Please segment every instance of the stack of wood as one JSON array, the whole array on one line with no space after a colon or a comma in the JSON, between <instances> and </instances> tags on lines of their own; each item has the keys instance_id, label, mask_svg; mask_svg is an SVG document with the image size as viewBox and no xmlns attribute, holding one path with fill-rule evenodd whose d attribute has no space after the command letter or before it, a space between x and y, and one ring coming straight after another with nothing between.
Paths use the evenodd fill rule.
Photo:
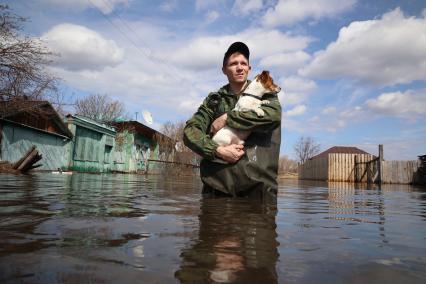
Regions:
<instances>
[{"instance_id":1,"label":"stack of wood","mask_svg":"<svg viewBox=\"0 0 426 284\"><path fill-rule=\"evenodd\" d=\"M32 146L20 160L13 164L13 169L22 172L26 172L30 170L41 166L41 164L35 165L36 163L42 159L42 155L40 154L39 153L35 146Z\"/></svg>"}]
</instances>

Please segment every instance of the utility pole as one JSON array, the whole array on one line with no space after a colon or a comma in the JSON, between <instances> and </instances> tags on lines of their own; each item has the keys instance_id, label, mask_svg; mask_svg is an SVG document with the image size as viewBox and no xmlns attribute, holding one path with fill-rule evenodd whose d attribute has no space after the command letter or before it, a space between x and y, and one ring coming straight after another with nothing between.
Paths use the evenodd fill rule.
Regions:
<instances>
[{"instance_id":1,"label":"utility pole","mask_svg":"<svg viewBox=\"0 0 426 284\"><path fill-rule=\"evenodd\" d=\"M382 184L383 178L383 154L384 156L383 149L383 145L381 144L379 144L379 149L378 166L378 183L381 184Z\"/></svg>"}]
</instances>

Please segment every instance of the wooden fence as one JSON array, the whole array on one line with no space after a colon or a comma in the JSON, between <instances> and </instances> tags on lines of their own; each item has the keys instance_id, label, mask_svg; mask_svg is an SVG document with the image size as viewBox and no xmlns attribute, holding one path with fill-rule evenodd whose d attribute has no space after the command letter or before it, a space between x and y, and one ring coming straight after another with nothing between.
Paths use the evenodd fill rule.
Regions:
<instances>
[{"instance_id":1,"label":"wooden fence","mask_svg":"<svg viewBox=\"0 0 426 284\"><path fill-rule=\"evenodd\" d=\"M368 172L368 163L375 158L373 155L367 154L343 154L333 153L328 155L328 181L336 181L355 182L356 176L361 176L365 180L367 179L367 175L358 175L361 173ZM357 158L359 163L357 167L355 167L355 162Z\"/></svg>"},{"instance_id":2,"label":"wooden fence","mask_svg":"<svg viewBox=\"0 0 426 284\"><path fill-rule=\"evenodd\" d=\"M420 180L418 173L418 171L421 165L421 161L382 161L383 173L383 177L382 183L386 183L409 184L416 183Z\"/></svg>"},{"instance_id":3,"label":"wooden fence","mask_svg":"<svg viewBox=\"0 0 426 284\"><path fill-rule=\"evenodd\" d=\"M306 161L306 162L298 167L298 173L299 179L316 180L328 180L328 157L326 156L322 156L324 157L320 157L310 160Z\"/></svg>"},{"instance_id":4,"label":"wooden fence","mask_svg":"<svg viewBox=\"0 0 426 284\"><path fill-rule=\"evenodd\" d=\"M299 166L299 178L302 179L319 180L355 182L355 157L358 156L358 162L364 162L357 167L359 172L364 172L368 166L367 163L375 158L373 155L367 154L341 154L331 153L326 156L320 157L310 160ZM367 177L366 174L362 179L366 181Z\"/></svg>"},{"instance_id":5,"label":"wooden fence","mask_svg":"<svg viewBox=\"0 0 426 284\"><path fill-rule=\"evenodd\" d=\"M317 158L310 160L299 166L299 179L315 180L319 180L337 182L353 182L388 183L409 184L418 183L423 178L419 176L421 161L382 161L380 166L380 160L374 156L369 154L339 154L333 153L326 156Z\"/></svg>"}]
</instances>

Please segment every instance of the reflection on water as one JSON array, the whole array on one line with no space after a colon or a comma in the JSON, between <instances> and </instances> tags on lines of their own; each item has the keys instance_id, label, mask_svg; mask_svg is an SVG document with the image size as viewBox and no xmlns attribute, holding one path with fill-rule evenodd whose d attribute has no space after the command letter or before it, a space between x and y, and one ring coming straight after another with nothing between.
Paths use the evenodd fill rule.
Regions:
<instances>
[{"instance_id":1,"label":"reflection on water","mask_svg":"<svg viewBox=\"0 0 426 284\"><path fill-rule=\"evenodd\" d=\"M37 174L28 176L0 175L0 283L73 283L80 282L111 283L296 283L424 283L426 279L426 194L423 188L397 185L365 186L341 183L323 183L288 181L281 182L277 205L261 204L248 199L218 198L203 198L200 194L201 183L196 179L167 179L155 176L74 174L68 175Z\"/></svg>"},{"instance_id":2,"label":"reflection on water","mask_svg":"<svg viewBox=\"0 0 426 284\"><path fill-rule=\"evenodd\" d=\"M263 204L247 199L219 198L203 198L201 202L201 211L199 217L199 229L198 236L193 240L191 245L182 251L182 262L180 270L176 272L176 277L183 282L194 282L201 283L209 281L221 283L237 282L244 283L258 283L262 281L269 283L277 282L276 264L278 257L276 234L276 205Z\"/></svg>"}]
</instances>

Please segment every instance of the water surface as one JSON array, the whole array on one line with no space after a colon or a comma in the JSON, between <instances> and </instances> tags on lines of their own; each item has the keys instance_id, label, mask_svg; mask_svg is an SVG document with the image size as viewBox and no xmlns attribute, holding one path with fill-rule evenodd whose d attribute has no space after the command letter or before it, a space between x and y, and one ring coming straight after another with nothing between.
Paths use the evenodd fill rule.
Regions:
<instances>
[{"instance_id":1,"label":"water surface","mask_svg":"<svg viewBox=\"0 0 426 284\"><path fill-rule=\"evenodd\" d=\"M199 194L201 185L197 178L176 179L156 176L75 174L71 175L37 174L33 175L4 175L0 176L0 283L9 283L243 283L426 283L426 192L424 188L400 185L374 186L358 186L342 183L319 183L282 180L280 185L277 205L264 204L248 199L218 198L204 198Z\"/></svg>"}]
</instances>

